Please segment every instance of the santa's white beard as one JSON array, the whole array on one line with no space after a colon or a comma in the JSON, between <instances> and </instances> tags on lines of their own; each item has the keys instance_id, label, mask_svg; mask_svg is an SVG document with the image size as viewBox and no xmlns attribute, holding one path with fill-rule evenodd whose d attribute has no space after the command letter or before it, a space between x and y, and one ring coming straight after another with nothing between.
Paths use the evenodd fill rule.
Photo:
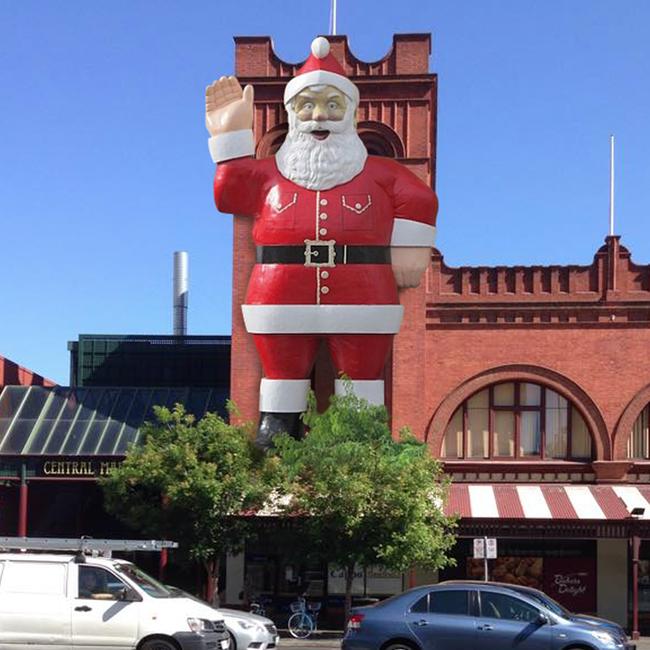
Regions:
<instances>
[{"instance_id":1,"label":"santa's white beard","mask_svg":"<svg viewBox=\"0 0 650 650\"><path fill-rule=\"evenodd\" d=\"M275 156L277 166L282 176L305 188L315 190L326 190L349 181L362 171L367 157L367 151L354 126L354 111L348 111L344 119L337 122L333 121L319 122L314 121L300 122L291 108L288 107L290 128L284 142ZM331 133L323 140L319 140L310 133L315 130L326 130Z\"/></svg>"}]
</instances>

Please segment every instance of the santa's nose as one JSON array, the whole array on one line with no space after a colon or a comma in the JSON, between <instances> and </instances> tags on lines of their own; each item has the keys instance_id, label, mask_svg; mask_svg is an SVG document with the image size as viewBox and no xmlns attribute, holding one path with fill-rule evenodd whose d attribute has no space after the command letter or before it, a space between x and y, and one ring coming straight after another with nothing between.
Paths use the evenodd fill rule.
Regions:
<instances>
[{"instance_id":1,"label":"santa's nose","mask_svg":"<svg viewBox=\"0 0 650 650\"><path fill-rule=\"evenodd\" d=\"M317 121L323 121L327 119L327 112L320 107L316 106L313 111L312 118Z\"/></svg>"}]
</instances>

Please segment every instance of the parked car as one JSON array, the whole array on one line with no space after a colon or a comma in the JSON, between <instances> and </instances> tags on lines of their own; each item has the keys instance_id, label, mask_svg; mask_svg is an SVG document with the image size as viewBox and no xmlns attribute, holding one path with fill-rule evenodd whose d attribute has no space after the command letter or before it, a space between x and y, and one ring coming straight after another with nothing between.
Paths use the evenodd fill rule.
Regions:
<instances>
[{"instance_id":1,"label":"parked car","mask_svg":"<svg viewBox=\"0 0 650 650\"><path fill-rule=\"evenodd\" d=\"M574 621L564 613L554 612L539 601L505 584L467 581L456 581L414 588L369 607L353 609L342 644L342 650L465 650L476 648L483 650L566 650L578 648L582 650L636 650L624 635L581 621Z\"/></svg>"},{"instance_id":2,"label":"parked car","mask_svg":"<svg viewBox=\"0 0 650 650\"><path fill-rule=\"evenodd\" d=\"M273 650L279 643L280 638L276 627L271 619L258 615L238 610L223 608L215 609L224 620L229 633L231 645L230 650ZM176 587L166 585L167 589L177 596L189 598L206 605L206 603Z\"/></svg>"},{"instance_id":3,"label":"parked car","mask_svg":"<svg viewBox=\"0 0 650 650\"><path fill-rule=\"evenodd\" d=\"M231 650L272 650L278 646L280 638L276 627L272 620L258 615L237 610L219 608L218 612L223 616L227 628L231 634Z\"/></svg>"},{"instance_id":4,"label":"parked car","mask_svg":"<svg viewBox=\"0 0 650 650\"><path fill-rule=\"evenodd\" d=\"M0 553L0 647L4 650L25 650L29 648L97 648L157 650L229 650L230 639L222 616L212 608L188 598L174 597L171 592L132 563L124 560L65 554L26 553Z\"/></svg>"},{"instance_id":5,"label":"parked car","mask_svg":"<svg viewBox=\"0 0 650 650\"><path fill-rule=\"evenodd\" d=\"M618 624L609 620L584 614L579 614L571 612L542 591L533 588L515 585L510 585L511 588L525 595L542 604L553 612L562 617L577 622L587 623L592 626L605 629L617 637L626 637L624 629Z\"/></svg>"}]
</instances>

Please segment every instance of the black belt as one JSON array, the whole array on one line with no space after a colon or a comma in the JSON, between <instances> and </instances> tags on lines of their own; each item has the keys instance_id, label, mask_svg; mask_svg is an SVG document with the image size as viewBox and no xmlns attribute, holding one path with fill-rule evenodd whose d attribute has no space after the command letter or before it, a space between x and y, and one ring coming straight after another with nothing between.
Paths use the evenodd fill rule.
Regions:
<instances>
[{"instance_id":1,"label":"black belt","mask_svg":"<svg viewBox=\"0 0 650 650\"><path fill-rule=\"evenodd\" d=\"M391 264L390 246L353 246L319 242L308 242L303 246L256 246L256 262L262 264L302 264L309 267L334 266L341 264Z\"/></svg>"}]
</instances>

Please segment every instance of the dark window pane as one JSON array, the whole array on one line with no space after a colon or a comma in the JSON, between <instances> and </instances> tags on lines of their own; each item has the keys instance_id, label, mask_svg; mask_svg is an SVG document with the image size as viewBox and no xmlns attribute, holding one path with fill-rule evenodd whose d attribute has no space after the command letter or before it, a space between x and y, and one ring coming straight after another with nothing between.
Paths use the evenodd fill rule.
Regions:
<instances>
[{"instance_id":1,"label":"dark window pane","mask_svg":"<svg viewBox=\"0 0 650 650\"><path fill-rule=\"evenodd\" d=\"M449 591L432 591L429 595L429 609L430 613L441 614L445 614L468 615L468 591L460 590L451 590Z\"/></svg>"},{"instance_id":2,"label":"dark window pane","mask_svg":"<svg viewBox=\"0 0 650 650\"><path fill-rule=\"evenodd\" d=\"M145 417L145 421L156 422L156 418L153 409L154 406L165 406L167 402L170 391L170 389L155 389L153 393L147 414Z\"/></svg>"},{"instance_id":3,"label":"dark window pane","mask_svg":"<svg viewBox=\"0 0 650 650\"><path fill-rule=\"evenodd\" d=\"M412 606L410 611L413 613L428 613L428 594L421 598Z\"/></svg>"},{"instance_id":4,"label":"dark window pane","mask_svg":"<svg viewBox=\"0 0 650 650\"><path fill-rule=\"evenodd\" d=\"M200 420L205 413L208 399L210 395L210 389L191 389L187 399L186 408L187 412L195 416L196 420Z\"/></svg>"},{"instance_id":5,"label":"dark window pane","mask_svg":"<svg viewBox=\"0 0 650 650\"><path fill-rule=\"evenodd\" d=\"M20 410L20 418L29 419L34 420L38 418L49 395L49 391L47 389L39 387L32 387L29 391L27 396Z\"/></svg>"},{"instance_id":6,"label":"dark window pane","mask_svg":"<svg viewBox=\"0 0 650 650\"><path fill-rule=\"evenodd\" d=\"M516 598L499 593L482 591L481 594L481 612L483 617L510 620L516 620L528 623L536 621L539 613L537 609Z\"/></svg>"},{"instance_id":7,"label":"dark window pane","mask_svg":"<svg viewBox=\"0 0 650 650\"><path fill-rule=\"evenodd\" d=\"M166 405L168 409L172 410L175 406L178 402L179 403L184 406L187 398L188 389L184 388L175 388L170 391Z\"/></svg>"},{"instance_id":8,"label":"dark window pane","mask_svg":"<svg viewBox=\"0 0 650 650\"><path fill-rule=\"evenodd\" d=\"M132 405L136 391L133 389L122 389L120 393L114 408L111 414L111 419L115 420L124 421Z\"/></svg>"},{"instance_id":9,"label":"dark window pane","mask_svg":"<svg viewBox=\"0 0 650 650\"><path fill-rule=\"evenodd\" d=\"M32 419L24 419L20 418L15 420L8 434L2 442L1 450L3 454L18 455L22 453L25 445L34 427L36 420Z\"/></svg>"},{"instance_id":10,"label":"dark window pane","mask_svg":"<svg viewBox=\"0 0 650 650\"><path fill-rule=\"evenodd\" d=\"M126 419L127 424L132 427L138 427L142 425L143 421L151 400L153 391L146 389L138 389L136 393L132 404Z\"/></svg>"},{"instance_id":11,"label":"dark window pane","mask_svg":"<svg viewBox=\"0 0 650 650\"><path fill-rule=\"evenodd\" d=\"M113 453L113 449L115 448L124 423L122 421L115 419L111 419L111 420L104 432L103 436L96 451L97 454L102 455L109 455Z\"/></svg>"},{"instance_id":12,"label":"dark window pane","mask_svg":"<svg viewBox=\"0 0 650 650\"><path fill-rule=\"evenodd\" d=\"M95 454L101 438L108 423L107 419L101 418L103 419L95 419L91 424L83 440L77 453L84 455L89 454Z\"/></svg>"},{"instance_id":13,"label":"dark window pane","mask_svg":"<svg viewBox=\"0 0 650 650\"><path fill-rule=\"evenodd\" d=\"M18 407L22 402L27 392L29 387L17 386L7 386L3 391L0 400L0 418L12 418L16 413Z\"/></svg>"}]
</instances>

